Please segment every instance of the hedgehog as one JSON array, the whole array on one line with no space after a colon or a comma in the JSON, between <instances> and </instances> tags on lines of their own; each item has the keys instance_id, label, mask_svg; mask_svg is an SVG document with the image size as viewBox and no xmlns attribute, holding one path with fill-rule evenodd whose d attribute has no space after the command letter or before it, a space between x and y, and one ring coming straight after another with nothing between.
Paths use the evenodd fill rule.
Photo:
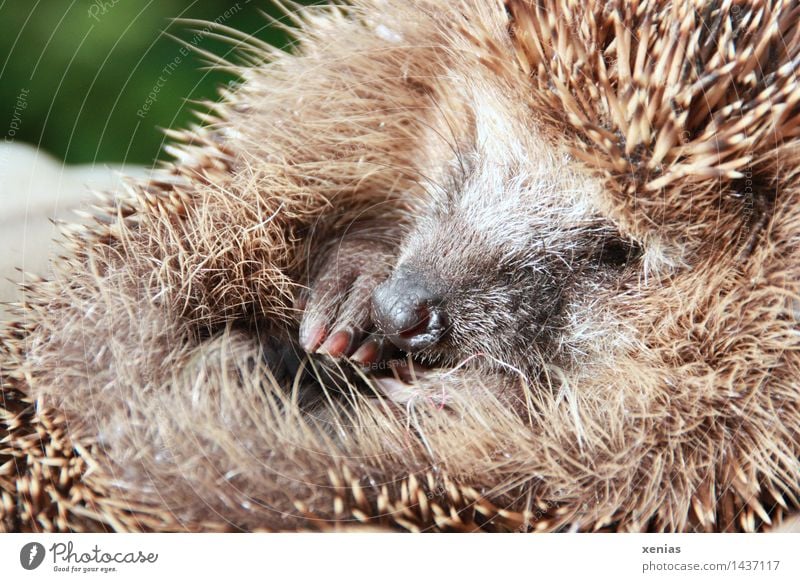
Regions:
<instances>
[{"instance_id":1,"label":"hedgehog","mask_svg":"<svg viewBox=\"0 0 800 582\"><path fill-rule=\"evenodd\" d=\"M236 42L240 61L218 61L241 78L186 131L169 131L171 161L148 179L130 182L124 196L102 197L81 224L64 226L64 250L48 280L27 275L0 342L2 401L0 452L0 524L7 531L211 531L383 529L417 531L763 531L782 525L800 509L800 174L799 2L778 0L713 1L355 0L345 6L286 9L295 44L288 53L221 25L215 30Z\"/></svg>"}]
</instances>

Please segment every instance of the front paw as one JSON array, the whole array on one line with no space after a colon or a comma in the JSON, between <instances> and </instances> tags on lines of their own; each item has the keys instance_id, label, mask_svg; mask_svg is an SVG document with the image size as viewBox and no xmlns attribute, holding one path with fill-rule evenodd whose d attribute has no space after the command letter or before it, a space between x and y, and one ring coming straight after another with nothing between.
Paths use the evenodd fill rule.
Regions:
<instances>
[{"instance_id":1,"label":"front paw","mask_svg":"<svg viewBox=\"0 0 800 582\"><path fill-rule=\"evenodd\" d=\"M301 346L309 353L322 353L334 358L348 357L360 365L368 365L383 358L386 343L381 335L377 334L371 318L371 300L374 289L387 278L393 265L393 254L391 248L384 243L353 238L342 240L327 251L320 259L312 272L308 286L298 299L298 306L302 311L299 336Z\"/></svg>"}]
</instances>

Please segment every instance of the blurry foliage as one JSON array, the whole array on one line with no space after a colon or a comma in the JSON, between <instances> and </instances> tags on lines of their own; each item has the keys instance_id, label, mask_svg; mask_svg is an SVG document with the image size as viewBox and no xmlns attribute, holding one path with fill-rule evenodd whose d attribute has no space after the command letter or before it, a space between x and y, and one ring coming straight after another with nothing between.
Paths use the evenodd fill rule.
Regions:
<instances>
[{"instance_id":1,"label":"blurry foliage","mask_svg":"<svg viewBox=\"0 0 800 582\"><path fill-rule=\"evenodd\" d=\"M276 16L281 12L268 0L14 0L0 3L0 132L5 135L16 114L14 141L31 143L70 163L117 162L148 164L164 156L161 150L163 134L159 128L184 127L192 121L193 100L218 99L218 87L233 78L228 74L209 69L205 58L193 52L181 51L182 44L170 35L218 55L226 55L233 45L209 37L197 38L192 26L171 20L178 18L214 20L282 47L289 41L281 31L271 27L263 12ZM148 111L142 112L152 90L160 84L159 90ZM20 109L19 96L23 95L24 109ZM174 62L167 75L163 69Z\"/></svg>"}]
</instances>

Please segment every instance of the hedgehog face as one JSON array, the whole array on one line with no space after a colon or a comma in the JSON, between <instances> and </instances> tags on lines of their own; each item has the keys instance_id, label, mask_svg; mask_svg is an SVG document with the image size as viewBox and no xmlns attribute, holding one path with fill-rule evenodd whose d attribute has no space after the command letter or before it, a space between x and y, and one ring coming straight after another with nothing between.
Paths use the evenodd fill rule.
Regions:
<instances>
[{"instance_id":1,"label":"hedgehog face","mask_svg":"<svg viewBox=\"0 0 800 582\"><path fill-rule=\"evenodd\" d=\"M458 169L446 187L431 191L404 240L393 274L373 292L373 319L381 331L397 346L427 362L449 366L478 355L483 361L529 371L551 361L563 364L580 360L586 351L579 346L581 330L591 326L581 314L596 316L598 299L615 294L635 273L638 263L638 247L621 235L616 227L597 210L598 183L581 173L571 157L557 153L538 140L495 137L456 165Z\"/></svg>"}]
</instances>

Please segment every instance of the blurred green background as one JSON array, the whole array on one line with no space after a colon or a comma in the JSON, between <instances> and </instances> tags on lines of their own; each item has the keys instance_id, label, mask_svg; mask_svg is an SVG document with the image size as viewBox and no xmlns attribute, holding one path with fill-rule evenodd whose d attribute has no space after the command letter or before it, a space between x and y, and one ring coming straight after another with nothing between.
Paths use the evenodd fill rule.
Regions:
<instances>
[{"instance_id":1,"label":"blurred green background","mask_svg":"<svg viewBox=\"0 0 800 582\"><path fill-rule=\"evenodd\" d=\"M209 70L202 56L192 52L183 57L180 43L169 34L220 56L231 50L231 45L212 38L195 36L192 26L172 19L188 18L219 22L282 47L289 41L282 32L271 26L264 12L278 17L282 12L267 0L0 0L0 132L18 142L28 142L70 163L119 162L149 165L163 156L161 150L163 135L159 127L185 127L192 119L193 100L218 98L217 87L234 78L220 71ZM161 85L154 100L147 98L156 85Z\"/></svg>"}]
</instances>

